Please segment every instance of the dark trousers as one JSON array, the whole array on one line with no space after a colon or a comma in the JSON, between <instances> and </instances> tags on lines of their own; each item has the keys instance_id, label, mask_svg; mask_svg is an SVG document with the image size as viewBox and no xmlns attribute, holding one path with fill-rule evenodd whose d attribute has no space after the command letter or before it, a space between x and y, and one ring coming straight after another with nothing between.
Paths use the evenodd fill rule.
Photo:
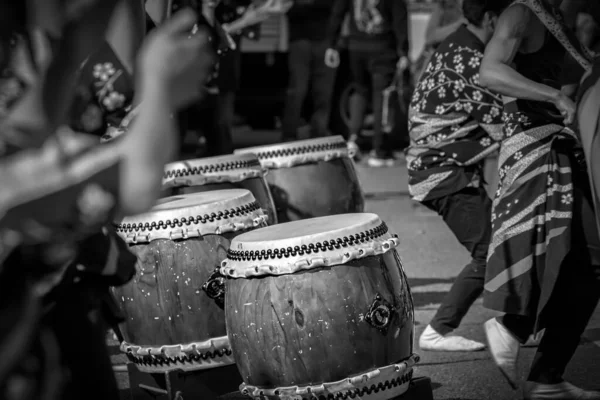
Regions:
<instances>
[{"instance_id":1,"label":"dark trousers","mask_svg":"<svg viewBox=\"0 0 600 400\"><path fill-rule=\"evenodd\" d=\"M574 354L587 325L597 305L600 294L600 239L598 233L588 185L584 174L580 174L579 178L574 179L574 205L572 225L572 248L560 267L558 280L544 312L546 316L545 332L539 345L527 380L547 384L560 383L566 367ZM535 319L528 317L508 314L500 318L501 322L521 343L525 343L534 330Z\"/></svg>"},{"instance_id":2,"label":"dark trousers","mask_svg":"<svg viewBox=\"0 0 600 400\"><path fill-rule=\"evenodd\" d=\"M377 52L349 50L349 55L351 72L356 89L356 94L350 102L350 135L357 135L362 131L366 108L366 97L371 90L372 96L372 105L374 116L374 126L373 149L378 157L389 157L391 152L388 135L384 134L382 125L383 103L383 92L394 80L398 58L394 50L385 53Z\"/></svg>"},{"instance_id":3,"label":"dark trousers","mask_svg":"<svg viewBox=\"0 0 600 400\"><path fill-rule=\"evenodd\" d=\"M444 197L427 201L422 203L440 215L462 245L471 253L472 259L463 269L455 280L451 289L444 300L430 324L438 333L445 335L456 329L474 301L483 293L487 254L491 236L491 211L492 203L483 187L478 188L465 188L457 192Z\"/></svg>"},{"instance_id":4,"label":"dark trousers","mask_svg":"<svg viewBox=\"0 0 600 400\"><path fill-rule=\"evenodd\" d=\"M289 83L283 119L283 140L296 140L304 103L310 88L313 110L311 121L312 131L310 137L323 137L329 134L328 127L332 96L335 78L336 70L325 65L325 52L328 46L325 42L318 42L307 40L296 40L290 43L288 55L289 77Z\"/></svg>"}]
</instances>

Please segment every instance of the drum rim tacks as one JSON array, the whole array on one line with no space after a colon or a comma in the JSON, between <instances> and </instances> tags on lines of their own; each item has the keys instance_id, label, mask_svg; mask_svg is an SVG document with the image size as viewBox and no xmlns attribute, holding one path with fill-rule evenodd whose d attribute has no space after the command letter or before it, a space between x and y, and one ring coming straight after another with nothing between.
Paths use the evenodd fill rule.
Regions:
<instances>
[{"instance_id":1,"label":"drum rim tacks","mask_svg":"<svg viewBox=\"0 0 600 400\"><path fill-rule=\"evenodd\" d=\"M324 395L328 398L343 399L359 397L360 398L378 398L387 399L394 398L406 392L413 375L413 366L418 363L420 358L417 354L413 355L399 363L377 368L334 382L327 382L316 385L295 386L274 388L264 388L241 383L240 388L241 393L254 398L274 397L279 398L307 398L314 399ZM375 389L375 395L371 394L373 385Z\"/></svg>"},{"instance_id":2,"label":"drum rim tacks","mask_svg":"<svg viewBox=\"0 0 600 400\"><path fill-rule=\"evenodd\" d=\"M346 227L346 233L336 239L312 242L304 245L273 250L261 248L268 241L255 243L255 250L251 250L251 246L243 247L245 235L241 235L233 239L226 259L222 262L220 270L221 274L229 278L246 278L270 275L275 276L289 274L311 269L344 264L350 261L372 256L384 254L396 248L399 244L399 240L396 235L389 233L387 225L376 214L366 213L344 214L316 218L309 220L300 220L265 228L255 231L257 233L275 229L281 229L284 225L293 231L300 226L313 222L323 222L324 228L321 233L321 237L327 235L327 220L336 219L344 219L351 221L353 217L361 216L363 220L361 224ZM288 241L297 241L307 236L290 237Z\"/></svg>"},{"instance_id":3,"label":"drum rim tacks","mask_svg":"<svg viewBox=\"0 0 600 400\"><path fill-rule=\"evenodd\" d=\"M165 189L186 186L199 186L213 183L230 182L239 182L250 178L263 177L266 175L267 171L263 169L257 155L250 153L245 154L233 154L222 156L192 159L174 162L166 165L164 171L162 182L162 188Z\"/></svg>"},{"instance_id":4,"label":"drum rim tacks","mask_svg":"<svg viewBox=\"0 0 600 400\"><path fill-rule=\"evenodd\" d=\"M179 216L174 219L163 215L176 210L161 209L157 211L156 206L152 211L132 217L128 217L114 224L116 232L121 237L129 244L148 243L152 241L162 239L173 240L194 238L209 234L220 234L248 229L265 224L268 218L250 191L243 189L228 189L223 190L177 195L161 199L164 204L177 199L190 199L221 195L222 210L215 212L213 207L218 201L202 203L196 206L181 207L177 208ZM208 211L212 206L213 212Z\"/></svg>"},{"instance_id":5,"label":"drum rim tacks","mask_svg":"<svg viewBox=\"0 0 600 400\"><path fill-rule=\"evenodd\" d=\"M271 169L284 168L289 168L299 165L322 161L328 161L340 158L347 158L351 159L353 155L349 149L347 143L342 136L338 135L321 138L294 141L272 145L252 147L235 150L234 154L246 154L250 153L255 154L259 159L263 167Z\"/></svg>"}]
</instances>

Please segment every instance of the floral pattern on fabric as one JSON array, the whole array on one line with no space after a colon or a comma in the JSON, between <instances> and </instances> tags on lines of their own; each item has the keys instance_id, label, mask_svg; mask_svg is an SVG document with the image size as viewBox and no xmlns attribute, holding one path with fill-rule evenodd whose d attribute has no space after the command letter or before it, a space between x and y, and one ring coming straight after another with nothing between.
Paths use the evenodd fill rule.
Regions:
<instances>
[{"instance_id":1,"label":"floral pattern on fabric","mask_svg":"<svg viewBox=\"0 0 600 400\"><path fill-rule=\"evenodd\" d=\"M468 186L477 187L480 183L480 175L478 170L483 159L498 150L498 143L503 137L502 104L500 96L481 87L479 83L479 69L483 56L484 44L463 26L442 43L431 58L415 89L409 111L409 126L411 142L408 153L407 162L409 173L409 190L414 200L423 201L447 195Z\"/></svg>"},{"instance_id":2,"label":"floral pattern on fabric","mask_svg":"<svg viewBox=\"0 0 600 400\"><path fill-rule=\"evenodd\" d=\"M72 108L71 127L75 130L100 136L104 135L110 126L116 127L126 115L130 107L133 96L133 80L115 54L109 44L105 43L103 47L93 54L83 66L76 98Z\"/></svg>"}]
</instances>

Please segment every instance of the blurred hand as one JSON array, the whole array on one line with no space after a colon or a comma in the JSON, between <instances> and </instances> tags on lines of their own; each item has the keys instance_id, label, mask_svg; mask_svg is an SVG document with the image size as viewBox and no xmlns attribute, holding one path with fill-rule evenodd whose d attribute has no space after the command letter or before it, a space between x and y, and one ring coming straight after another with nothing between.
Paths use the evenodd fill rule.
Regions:
<instances>
[{"instance_id":1,"label":"blurred hand","mask_svg":"<svg viewBox=\"0 0 600 400\"><path fill-rule=\"evenodd\" d=\"M267 0L264 4L259 7L259 10L268 14L285 14L293 5L293 0Z\"/></svg>"},{"instance_id":2,"label":"blurred hand","mask_svg":"<svg viewBox=\"0 0 600 400\"><path fill-rule=\"evenodd\" d=\"M175 110L181 108L200 97L202 87L212 66L214 55L208 43L207 34L201 30L193 34L191 33L197 21L197 16L192 10L186 9L177 13L170 19L149 34L143 44L138 57L138 64L142 94L154 89L163 90Z\"/></svg>"},{"instance_id":3,"label":"blurred hand","mask_svg":"<svg viewBox=\"0 0 600 400\"><path fill-rule=\"evenodd\" d=\"M560 91L554 103L556 107L560 112L564 119L564 124L568 125L572 124L574 120L576 112L576 106L574 102L568 96L561 92Z\"/></svg>"},{"instance_id":4,"label":"blurred hand","mask_svg":"<svg viewBox=\"0 0 600 400\"><path fill-rule=\"evenodd\" d=\"M340 63L340 59L339 52L335 49L330 48L326 50L325 55L325 65L328 67L332 68L336 68L338 67Z\"/></svg>"},{"instance_id":5,"label":"blurred hand","mask_svg":"<svg viewBox=\"0 0 600 400\"><path fill-rule=\"evenodd\" d=\"M399 71L403 71L409 68L410 64L409 58L405 56L401 56L397 64L397 68Z\"/></svg>"}]
</instances>

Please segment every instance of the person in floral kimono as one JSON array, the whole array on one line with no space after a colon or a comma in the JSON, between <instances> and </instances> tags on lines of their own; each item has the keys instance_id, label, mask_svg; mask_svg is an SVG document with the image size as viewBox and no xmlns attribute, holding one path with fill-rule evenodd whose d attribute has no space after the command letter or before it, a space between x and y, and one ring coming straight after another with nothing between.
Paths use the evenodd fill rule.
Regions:
<instances>
[{"instance_id":1,"label":"person in floral kimono","mask_svg":"<svg viewBox=\"0 0 600 400\"><path fill-rule=\"evenodd\" d=\"M440 215L459 241L471 253L472 261L464 267L432 320L421 335L419 342L421 349L441 351L476 351L485 348L484 344L449 334L457 328L471 306L483 291L487 254L491 233L491 202L483 185L483 161L490 155L497 152L502 135L502 104L500 96L483 88L479 83L479 67L486 44L492 37L498 16L508 1L463 0L463 13L468 23L460 27L441 43L429 62L416 87L409 111L409 130L411 142L407 152L407 163L409 178L409 191L412 197Z\"/></svg>"},{"instance_id":2,"label":"person in floral kimono","mask_svg":"<svg viewBox=\"0 0 600 400\"><path fill-rule=\"evenodd\" d=\"M483 85L510 98L505 101L505 137L501 146L499 161L500 182L492 208L492 239L489 250L483 306L506 314L485 322L485 330L493 359L511 385L517 388L517 366L520 343L525 342L530 334L545 330L522 388L524 399L600 399L600 392L583 390L563 380L563 374L597 305L600 294L600 241L581 144L570 126L574 120L576 105L561 89L560 79L567 51L586 71L591 68L590 55L578 42L572 29L581 0L516 0L501 16L494 36L488 45L481 65L480 80Z\"/></svg>"},{"instance_id":3,"label":"person in floral kimono","mask_svg":"<svg viewBox=\"0 0 600 400\"><path fill-rule=\"evenodd\" d=\"M196 99L211 62L205 34L189 35L197 16L191 11L182 12L148 37L141 49L136 63L137 87L144 98L135 122L122 140L100 146L96 137L75 132L67 126L78 73L82 64L90 55L90 49L98 49L110 18L119 0L22 2L14 0L0 3L0 14L6 22L0 30L0 68L3 72L0 84L0 180L3 190L0 194L0 374L0 399L116 399L118 392L104 340L102 298L109 285L128 280L134 271L120 266L132 266L132 256L116 242L104 226L118 216L136 214L148 210L159 196L163 167L176 151L177 129L171 113ZM179 63L163 64L164 59L177 59Z\"/></svg>"}]
</instances>

